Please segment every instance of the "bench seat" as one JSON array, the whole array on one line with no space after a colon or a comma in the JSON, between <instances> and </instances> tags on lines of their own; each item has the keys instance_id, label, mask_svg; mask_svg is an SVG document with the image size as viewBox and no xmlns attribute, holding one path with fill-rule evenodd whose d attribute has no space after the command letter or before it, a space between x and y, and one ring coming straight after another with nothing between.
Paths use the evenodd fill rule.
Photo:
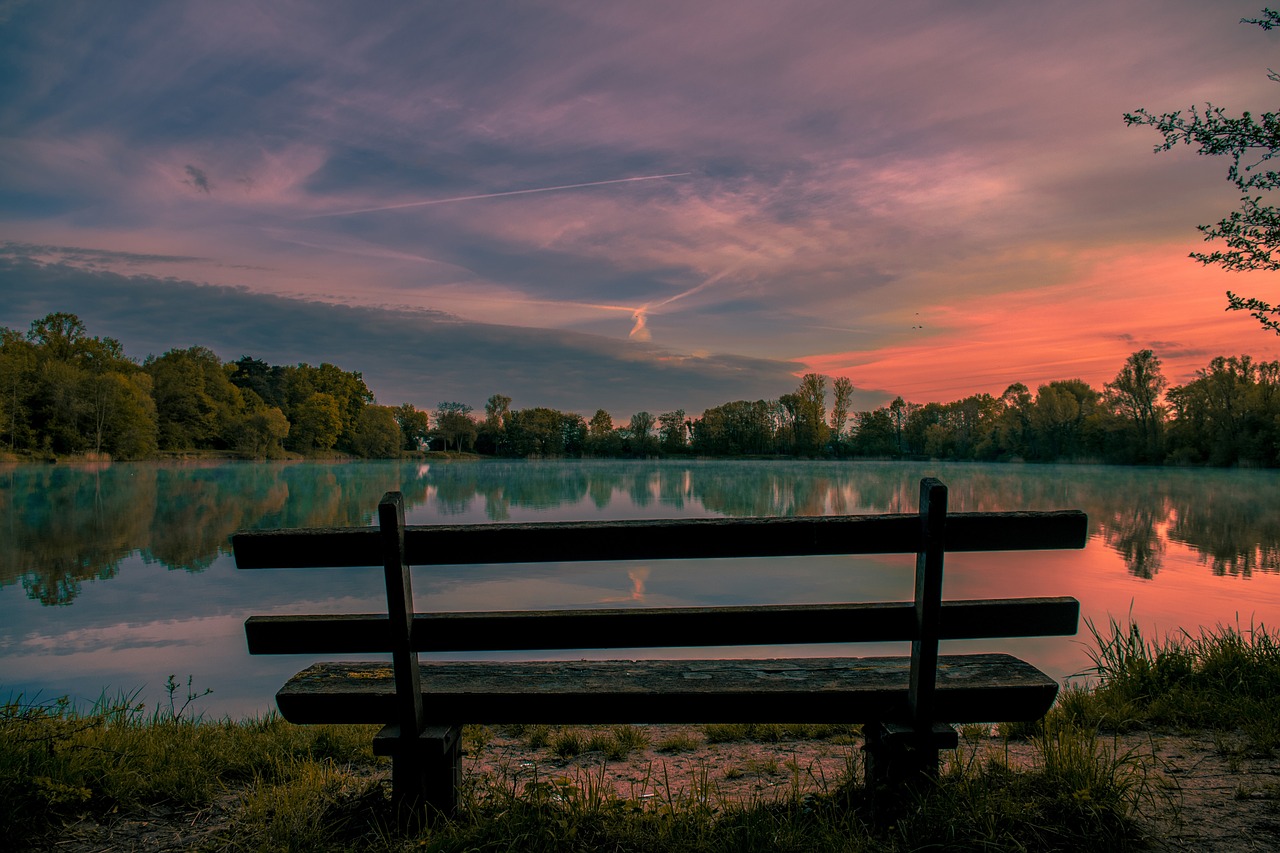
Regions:
<instances>
[{"instance_id":1,"label":"bench seat","mask_svg":"<svg viewBox=\"0 0 1280 853\"><path fill-rule=\"evenodd\" d=\"M501 662L420 662L424 714L428 723L552 723L867 722L897 718L907 715L910 657L885 657L751 660L645 660ZM1007 654L941 655L938 662L935 719L953 723L1035 720L1051 707L1059 685L1032 665ZM293 723L384 723L395 716L395 683L390 663L324 661L297 673L276 695L283 718Z\"/></svg>"}]
</instances>

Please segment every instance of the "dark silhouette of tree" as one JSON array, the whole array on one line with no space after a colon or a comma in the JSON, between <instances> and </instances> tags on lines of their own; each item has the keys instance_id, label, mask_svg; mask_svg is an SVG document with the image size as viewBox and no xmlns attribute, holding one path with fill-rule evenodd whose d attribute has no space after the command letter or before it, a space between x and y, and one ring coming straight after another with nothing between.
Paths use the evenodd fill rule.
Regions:
<instances>
[{"instance_id":1,"label":"dark silhouette of tree","mask_svg":"<svg viewBox=\"0 0 1280 853\"><path fill-rule=\"evenodd\" d=\"M683 454L688 448L688 429L684 409L678 409L671 412L664 413L658 416L659 446L663 453L670 454Z\"/></svg>"},{"instance_id":2,"label":"dark silhouette of tree","mask_svg":"<svg viewBox=\"0 0 1280 853\"><path fill-rule=\"evenodd\" d=\"M836 456L841 455L841 445L850 414L850 408L852 401L853 385L851 380L847 377L842 376L834 378L833 385L833 402L830 425L831 429L830 437L833 450Z\"/></svg>"},{"instance_id":3,"label":"dark silhouette of tree","mask_svg":"<svg viewBox=\"0 0 1280 853\"><path fill-rule=\"evenodd\" d=\"M1166 410L1160 401L1168 383L1161 371L1161 363L1150 348L1131 354L1114 380L1104 386L1104 398L1112 411L1130 425L1132 446L1128 461L1150 464L1160 462L1163 457L1163 429Z\"/></svg>"},{"instance_id":4,"label":"dark silhouette of tree","mask_svg":"<svg viewBox=\"0 0 1280 853\"><path fill-rule=\"evenodd\" d=\"M435 433L442 441L446 451L452 444L457 451L462 451L464 447L472 448L477 436L477 425L470 415L472 409L470 405L458 402L441 402L437 404Z\"/></svg>"}]
</instances>

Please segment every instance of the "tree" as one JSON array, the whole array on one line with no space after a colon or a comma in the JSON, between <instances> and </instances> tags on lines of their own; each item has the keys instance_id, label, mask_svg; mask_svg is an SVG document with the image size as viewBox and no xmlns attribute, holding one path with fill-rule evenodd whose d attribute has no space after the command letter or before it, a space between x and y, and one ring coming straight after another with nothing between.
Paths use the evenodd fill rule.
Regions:
<instances>
[{"instance_id":1,"label":"tree","mask_svg":"<svg viewBox=\"0 0 1280 853\"><path fill-rule=\"evenodd\" d=\"M512 455L524 457L548 457L577 456L581 454L586 434L586 424L581 416L544 407L510 411L507 426L508 446L506 452Z\"/></svg>"},{"instance_id":2,"label":"tree","mask_svg":"<svg viewBox=\"0 0 1280 853\"><path fill-rule=\"evenodd\" d=\"M654 442L651 433L655 424L655 419L653 415L645 410L632 415L627 430L631 453L640 456L647 456L653 449Z\"/></svg>"},{"instance_id":3,"label":"tree","mask_svg":"<svg viewBox=\"0 0 1280 853\"><path fill-rule=\"evenodd\" d=\"M118 459L136 459L152 455L157 450L157 418L150 377L138 371L128 375L115 371L99 374L89 374L84 381L82 395L86 405L89 434L95 452L105 451Z\"/></svg>"},{"instance_id":4,"label":"tree","mask_svg":"<svg viewBox=\"0 0 1280 853\"><path fill-rule=\"evenodd\" d=\"M419 410L411 404L406 403L394 408L394 416L401 434L403 450L420 450L430 434L430 418L428 412Z\"/></svg>"},{"instance_id":5,"label":"tree","mask_svg":"<svg viewBox=\"0 0 1280 853\"><path fill-rule=\"evenodd\" d=\"M291 445L296 449L302 451L318 450L325 451L332 449L338 440L342 424L341 410L337 400L329 393L317 392L312 394L296 408L289 435Z\"/></svg>"},{"instance_id":6,"label":"tree","mask_svg":"<svg viewBox=\"0 0 1280 853\"><path fill-rule=\"evenodd\" d=\"M355 452L365 458L388 458L397 456L403 443L400 428L397 422L396 410L390 407L370 405L363 408L358 416L353 445Z\"/></svg>"},{"instance_id":7,"label":"tree","mask_svg":"<svg viewBox=\"0 0 1280 853\"><path fill-rule=\"evenodd\" d=\"M88 339L86 327L77 315L65 312L55 312L32 322L28 335L28 339L47 353L52 359L60 361L72 361L81 350L83 342Z\"/></svg>"},{"instance_id":8,"label":"tree","mask_svg":"<svg viewBox=\"0 0 1280 853\"><path fill-rule=\"evenodd\" d=\"M687 447L687 438L688 432L683 408L670 412L664 413L658 416L660 446L664 453L673 454L683 453Z\"/></svg>"},{"instance_id":9,"label":"tree","mask_svg":"<svg viewBox=\"0 0 1280 853\"><path fill-rule=\"evenodd\" d=\"M1031 446L1033 457L1042 461L1081 458L1094 450L1089 429L1092 416L1096 413L1099 393L1080 379L1054 381L1039 387L1034 405L1030 408Z\"/></svg>"},{"instance_id":10,"label":"tree","mask_svg":"<svg viewBox=\"0 0 1280 853\"><path fill-rule=\"evenodd\" d=\"M848 377L841 376L834 379L833 388L834 397L831 415L831 435L836 454L839 455L841 441L849 418L854 386Z\"/></svg>"},{"instance_id":11,"label":"tree","mask_svg":"<svg viewBox=\"0 0 1280 853\"><path fill-rule=\"evenodd\" d=\"M500 431L504 425L509 412L512 400L509 396L498 394L492 394L486 402L485 409L486 414L485 425L494 432Z\"/></svg>"},{"instance_id":12,"label":"tree","mask_svg":"<svg viewBox=\"0 0 1280 853\"><path fill-rule=\"evenodd\" d=\"M826 423L826 377L815 373L809 373L804 375L793 397L793 406L795 437L795 454L814 455L821 453L826 444L829 433L829 429Z\"/></svg>"},{"instance_id":13,"label":"tree","mask_svg":"<svg viewBox=\"0 0 1280 853\"><path fill-rule=\"evenodd\" d=\"M284 407L287 401L284 385L286 373L286 368L271 365L264 361L245 355L236 361L225 366L231 382L243 391L252 391L269 407Z\"/></svg>"},{"instance_id":14,"label":"tree","mask_svg":"<svg viewBox=\"0 0 1280 853\"><path fill-rule=\"evenodd\" d=\"M0 327L0 435L7 435L9 450L28 445L33 438L30 427L29 396L34 385L34 374L37 358L35 346L14 330Z\"/></svg>"},{"instance_id":15,"label":"tree","mask_svg":"<svg viewBox=\"0 0 1280 853\"><path fill-rule=\"evenodd\" d=\"M374 398L359 372L345 371L329 363L323 363L318 367L303 363L281 369L279 379L284 403L281 407L289 421L296 425L302 415L300 411L315 394L325 394L337 405L338 420L338 437L331 446L343 450L353 450L352 443L359 413L363 407L372 403ZM295 429L290 436L290 444L296 443L297 433Z\"/></svg>"},{"instance_id":16,"label":"tree","mask_svg":"<svg viewBox=\"0 0 1280 853\"><path fill-rule=\"evenodd\" d=\"M913 415L923 407L919 404L907 402L899 395L888 405L888 414L893 426L896 443L896 451L899 456L903 453L904 432L907 424Z\"/></svg>"},{"instance_id":17,"label":"tree","mask_svg":"<svg viewBox=\"0 0 1280 853\"><path fill-rule=\"evenodd\" d=\"M614 431L614 426L612 417L606 410L598 409L591 418L588 425L588 436L594 439L602 439Z\"/></svg>"},{"instance_id":18,"label":"tree","mask_svg":"<svg viewBox=\"0 0 1280 853\"><path fill-rule=\"evenodd\" d=\"M889 410L883 407L875 410L861 412L855 415L856 430L853 436L853 444L855 453L866 456L891 456L895 454L896 442L894 428Z\"/></svg>"},{"instance_id":19,"label":"tree","mask_svg":"<svg viewBox=\"0 0 1280 853\"><path fill-rule=\"evenodd\" d=\"M476 422L469 416L472 409L470 405L458 402L439 402L436 408L436 435L442 439L445 451L449 449L450 444L454 444L457 451L462 451L464 443L469 450L473 445L477 436Z\"/></svg>"},{"instance_id":20,"label":"tree","mask_svg":"<svg viewBox=\"0 0 1280 853\"><path fill-rule=\"evenodd\" d=\"M1216 357L1187 384L1169 390L1167 396L1174 413L1169 436L1173 460L1180 462L1206 461L1212 465L1258 464L1275 465L1280 459L1280 449L1277 445L1280 431L1280 366L1275 363L1255 363L1247 354L1236 357Z\"/></svg>"},{"instance_id":21,"label":"tree","mask_svg":"<svg viewBox=\"0 0 1280 853\"><path fill-rule=\"evenodd\" d=\"M1243 194L1239 209L1214 224L1197 226L1206 241L1223 240L1227 249L1189 255L1204 265L1217 265L1231 271L1280 270L1280 255L1273 255L1280 247L1280 209L1263 201L1263 193L1280 188L1280 171L1264 166L1280 153L1280 112L1268 111L1257 116L1246 110L1237 118L1228 116L1224 109L1207 102L1203 109L1192 106L1186 115L1181 111L1157 115L1142 109L1123 115L1126 125L1154 126L1165 138L1154 150L1167 152L1179 144L1197 145L1201 155L1230 157L1227 177ZM1246 310L1266 328L1280 335L1280 305L1227 291L1228 310ZM1241 18L1241 23L1254 24L1268 31L1280 25L1280 12L1264 8L1262 18ZM1270 70L1269 79L1280 83L1280 74Z\"/></svg>"},{"instance_id":22,"label":"tree","mask_svg":"<svg viewBox=\"0 0 1280 853\"><path fill-rule=\"evenodd\" d=\"M1168 384L1161 371L1161 363L1150 348L1131 354L1113 381L1104 385L1104 397L1111 411L1130 425L1134 442L1133 461L1152 463L1161 461L1161 440L1165 411L1159 400Z\"/></svg>"},{"instance_id":23,"label":"tree","mask_svg":"<svg viewBox=\"0 0 1280 853\"><path fill-rule=\"evenodd\" d=\"M735 401L705 410L702 417L692 423L692 446L695 453L717 456L732 456L769 453L773 450L777 428L775 416L776 401Z\"/></svg>"},{"instance_id":24,"label":"tree","mask_svg":"<svg viewBox=\"0 0 1280 853\"><path fill-rule=\"evenodd\" d=\"M235 449L243 455L255 458L279 458L284 456L283 441L290 434L291 425L279 407L260 404L241 419L235 441Z\"/></svg>"},{"instance_id":25,"label":"tree","mask_svg":"<svg viewBox=\"0 0 1280 853\"><path fill-rule=\"evenodd\" d=\"M194 346L187 349L173 349L156 358L149 357L143 367L152 379L159 430L160 449L223 448L231 447L235 441L233 433L246 413L243 392L232 383L219 358L206 347Z\"/></svg>"},{"instance_id":26,"label":"tree","mask_svg":"<svg viewBox=\"0 0 1280 853\"><path fill-rule=\"evenodd\" d=\"M593 415L587 425L587 429L584 441L586 451L593 456L604 457L614 457L623 455L624 444L622 435L615 429L611 415L603 409L598 409Z\"/></svg>"}]
</instances>

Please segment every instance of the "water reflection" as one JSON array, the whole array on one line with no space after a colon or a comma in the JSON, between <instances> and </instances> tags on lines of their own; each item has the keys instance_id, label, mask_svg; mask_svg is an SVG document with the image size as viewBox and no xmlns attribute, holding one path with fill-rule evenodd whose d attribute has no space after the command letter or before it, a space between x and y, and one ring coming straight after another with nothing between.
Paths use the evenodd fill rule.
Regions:
<instances>
[{"instance_id":1,"label":"water reflection","mask_svg":"<svg viewBox=\"0 0 1280 853\"><path fill-rule=\"evenodd\" d=\"M30 597L52 606L72 603L85 580L114 577L123 559L137 552L144 561L196 573L207 568L220 553L229 553L229 537L236 529L284 526L342 526L368 524L381 493L399 487L421 501L426 495L425 470L415 480L407 466L263 465L259 464L189 463L181 464L131 464L80 468L65 466L14 466L0 474L0 511L6 534L0 546L0 588L20 581Z\"/></svg>"},{"instance_id":2,"label":"water reflection","mask_svg":"<svg viewBox=\"0 0 1280 853\"><path fill-rule=\"evenodd\" d=\"M369 525L377 498L389 488L404 491L411 523L685 515L772 516L914 511L919 477L937 474L950 484L952 510L1082 508L1090 514L1091 533L1118 554L1133 577L1153 580L1160 572L1169 541L1191 548L1215 576L1243 576L1280 571L1280 480L1269 472L960 464L799 462L551 462L279 464L245 463L124 464L81 468L62 466L14 466L0 472L0 512L6 532L0 545L0 587L21 583L28 596L50 606L72 603L87 580L112 578L130 554L171 569L200 572L229 549L229 535L238 528Z\"/></svg>"}]
</instances>

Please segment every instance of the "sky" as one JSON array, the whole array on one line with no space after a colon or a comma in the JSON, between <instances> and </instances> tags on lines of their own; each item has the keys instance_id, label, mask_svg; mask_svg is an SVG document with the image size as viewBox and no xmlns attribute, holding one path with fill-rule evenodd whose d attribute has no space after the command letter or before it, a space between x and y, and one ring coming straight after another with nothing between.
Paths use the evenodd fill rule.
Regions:
<instances>
[{"instance_id":1,"label":"sky","mask_svg":"<svg viewBox=\"0 0 1280 853\"><path fill-rule=\"evenodd\" d=\"M1235 113L1274 105L1280 36L1238 22L1261 11L1256 2L1181 0L1038 2L1007 0L601 2L101 2L0 0L0 325L22 330L49 311L70 311L136 358L201 344L228 361L246 354L276 364L330 362L362 373L380 403L431 406L448 399L480 407L491 393L510 395L515 408L544 405L583 413L688 410L788 393L806 371L850 378L859 410L901 396L918 404L1078 377L1101 389L1134 350L1153 349L1174 385L1220 354L1280 358L1280 339L1243 314L1224 312L1226 289L1276 300L1274 273L1231 274L1187 259L1204 245L1195 225L1218 220L1239 202L1224 161L1183 148L1156 155L1157 132L1123 124L1127 110L1172 111L1211 101Z\"/></svg>"}]
</instances>

